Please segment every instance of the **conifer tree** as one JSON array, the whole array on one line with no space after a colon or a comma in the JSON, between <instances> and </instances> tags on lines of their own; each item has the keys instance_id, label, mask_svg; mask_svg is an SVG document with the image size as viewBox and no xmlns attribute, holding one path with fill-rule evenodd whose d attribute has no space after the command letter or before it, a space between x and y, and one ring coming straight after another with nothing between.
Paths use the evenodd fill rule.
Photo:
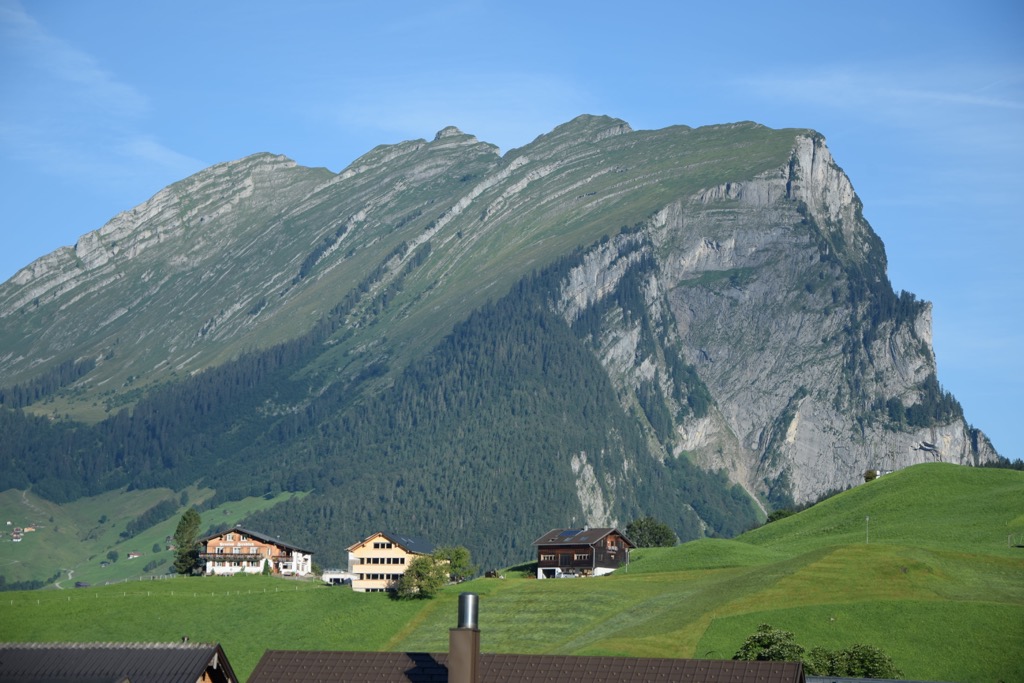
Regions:
<instances>
[{"instance_id":1,"label":"conifer tree","mask_svg":"<svg viewBox=\"0 0 1024 683\"><path fill-rule=\"evenodd\" d=\"M198 542L201 517L194 507L190 507L182 516L177 526L174 536L174 542L176 547L175 554L174 569L178 574L189 575L198 573L201 569L200 551Z\"/></svg>"}]
</instances>

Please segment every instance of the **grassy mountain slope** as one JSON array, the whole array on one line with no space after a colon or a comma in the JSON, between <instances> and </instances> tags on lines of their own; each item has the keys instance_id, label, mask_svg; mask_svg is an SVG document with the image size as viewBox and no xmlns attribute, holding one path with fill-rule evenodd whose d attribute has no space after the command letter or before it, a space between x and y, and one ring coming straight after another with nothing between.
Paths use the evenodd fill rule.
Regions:
<instances>
[{"instance_id":1,"label":"grassy mountain slope","mask_svg":"<svg viewBox=\"0 0 1024 683\"><path fill-rule=\"evenodd\" d=\"M24 582L56 583L57 587L72 587L78 580L95 585L118 581L165 576L173 561L174 553L167 549L167 538L173 534L185 506L180 506L181 496L170 489L117 490L58 506L29 492L10 489L0 493L0 523L6 523L0 536L0 575L6 584L12 585ZM203 530L215 526L234 524L255 512L303 495L286 493L273 497L248 498L203 510ZM170 501L174 504L166 515L146 524L128 537L122 535L143 515L161 501ZM193 488L187 489L188 505L201 505L213 496L213 490ZM18 543L12 542L11 531L14 527L31 528ZM118 560L111 562L107 555L114 551ZM140 553L139 557L129 559L129 553Z\"/></svg>"},{"instance_id":2,"label":"grassy mountain slope","mask_svg":"<svg viewBox=\"0 0 1024 683\"><path fill-rule=\"evenodd\" d=\"M1024 673L1018 652L1024 633L1024 550L1007 545L1005 531L1022 531L1019 502L1024 491L1024 473L923 464L849 491L795 516L732 540L704 539L672 548L637 551L629 568L598 579L536 581L509 572L506 580L482 579L449 588L437 599L426 602L394 602L382 596L259 577L182 579L68 592L17 593L0 602L0 640L175 640L187 632L194 641L221 641L236 670L247 676L264 648L441 651L447 649L447 629L455 625L457 594L469 590L481 595L482 649L493 652L729 658L760 622L793 631L801 645L840 648L862 641L885 649L908 678L953 681L1020 681ZM876 542L867 543L854 529L865 513L884 516L903 500ZM849 537L821 532L850 525ZM987 504L976 506L978 491L986 492ZM224 626L223 613L232 613L231 627ZM274 620L265 620L268 606L273 606Z\"/></svg>"},{"instance_id":3,"label":"grassy mountain slope","mask_svg":"<svg viewBox=\"0 0 1024 683\"><path fill-rule=\"evenodd\" d=\"M256 348L265 348L311 328L317 318L381 266L395 265L397 247L431 241L432 263L410 275L386 312L368 310L370 296L359 305L333 353L341 371L352 362L343 357L387 337L389 351L408 359L416 349L427 349L487 299L502 296L518 278L574 249L646 218L672 199L738 177L749 177L784 162L797 130L774 130L753 124L629 132L623 121L585 115L500 158L494 147L461 134L378 147L338 174L298 167L285 158L264 154L212 167L174 185L80 241L31 265L0 287L0 349L22 349L20 354L0 355L4 386L32 377L72 356L102 359L84 381L34 411L90 418L133 401L141 392Z\"/></svg>"},{"instance_id":4,"label":"grassy mountain slope","mask_svg":"<svg viewBox=\"0 0 1024 683\"><path fill-rule=\"evenodd\" d=\"M0 287L0 476L8 486L63 503L122 489L215 489L215 502L311 491L312 496L252 517L255 527L316 550L327 565L342 562L345 545L380 528L468 546L488 567L515 562L543 529L569 525L614 526L646 513L664 518L683 539L734 535L756 524L765 507L784 506L859 481L866 466L902 467L929 459L978 464L993 455L982 434L966 427L959 405L936 382L926 304L891 291L881 242L863 219L855 193L818 134L804 130L773 130L751 123L638 132L609 117L582 116L505 155L452 127L427 140L377 147L337 175L265 153L214 167L175 184L66 249L42 258Z\"/></svg>"}]
</instances>

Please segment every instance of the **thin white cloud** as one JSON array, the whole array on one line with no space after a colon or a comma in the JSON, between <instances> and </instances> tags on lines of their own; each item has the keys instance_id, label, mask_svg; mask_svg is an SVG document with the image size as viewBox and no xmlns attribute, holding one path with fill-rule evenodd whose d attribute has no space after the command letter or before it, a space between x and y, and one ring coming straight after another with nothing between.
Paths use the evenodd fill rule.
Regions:
<instances>
[{"instance_id":1,"label":"thin white cloud","mask_svg":"<svg viewBox=\"0 0 1024 683\"><path fill-rule=\"evenodd\" d=\"M192 173L205 164L201 161L179 153L163 145L150 136L137 135L123 140L116 148L123 158L129 161L154 164L165 169L180 169L181 173Z\"/></svg>"},{"instance_id":2,"label":"thin white cloud","mask_svg":"<svg viewBox=\"0 0 1024 683\"><path fill-rule=\"evenodd\" d=\"M167 148L140 129L151 108L147 96L106 70L89 54L52 35L15 0L0 0L0 57L4 96L0 109L0 154L54 176L81 180L98 186L117 185L162 173L176 175L197 170L202 163Z\"/></svg>"},{"instance_id":3,"label":"thin white cloud","mask_svg":"<svg viewBox=\"0 0 1024 683\"><path fill-rule=\"evenodd\" d=\"M105 70L88 54L51 35L14 0L5 0L0 6L0 32L7 46L4 50L13 61L7 67L8 72L28 74L33 71L44 79L52 79L52 83L45 84L41 89L38 82L31 92L38 97L41 90L54 99L64 99L64 105L100 107L117 115L126 116L142 114L148 110L149 104L146 97Z\"/></svg>"},{"instance_id":4,"label":"thin white cloud","mask_svg":"<svg viewBox=\"0 0 1024 683\"><path fill-rule=\"evenodd\" d=\"M1008 70L1004 76L994 72L989 66L972 68L960 66L946 68L906 69L877 66L871 69L835 66L821 69L802 75L780 76L775 74L738 79L735 85L762 96L826 107L847 109L875 117L885 117L904 122L932 118L938 114L959 115L964 108L974 113L984 110L997 114L1001 111L1017 116L1024 108L1020 70Z\"/></svg>"}]
</instances>

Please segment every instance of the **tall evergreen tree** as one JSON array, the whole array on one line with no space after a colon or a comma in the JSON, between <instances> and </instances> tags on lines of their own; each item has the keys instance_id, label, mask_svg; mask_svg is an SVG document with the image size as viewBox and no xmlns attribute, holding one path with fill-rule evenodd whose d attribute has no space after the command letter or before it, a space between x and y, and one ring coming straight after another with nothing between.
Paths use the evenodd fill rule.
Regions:
<instances>
[{"instance_id":1,"label":"tall evergreen tree","mask_svg":"<svg viewBox=\"0 0 1024 683\"><path fill-rule=\"evenodd\" d=\"M177 526L174 536L174 540L176 548L175 553L174 569L178 574L189 575L198 573L201 569L200 550L198 541L201 517L194 507L190 507L183 514Z\"/></svg>"}]
</instances>

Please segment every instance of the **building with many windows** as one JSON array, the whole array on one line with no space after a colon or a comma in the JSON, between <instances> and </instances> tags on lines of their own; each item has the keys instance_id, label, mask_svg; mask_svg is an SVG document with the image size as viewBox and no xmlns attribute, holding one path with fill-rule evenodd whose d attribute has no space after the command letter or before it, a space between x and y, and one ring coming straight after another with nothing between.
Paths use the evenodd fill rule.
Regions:
<instances>
[{"instance_id":1,"label":"building with many windows","mask_svg":"<svg viewBox=\"0 0 1024 683\"><path fill-rule=\"evenodd\" d=\"M434 550L433 545L423 540L409 537L378 532L348 547L348 571L352 577L352 590L360 592L381 592L393 589L396 583L404 573L414 557L430 555Z\"/></svg>"},{"instance_id":2,"label":"building with many windows","mask_svg":"<svg viewBox=\"0 0 1024 683\"><path fill-rule=\"evenodd\" d=\"M237 526L199 540L205 545L205 551L199 555L206 563L206 574L229 575L243 572L257 574L263 572L266 565L272 574L291 576L305 576L312 573L312 552L284 542L276 538Z\"/></svg>"}]
</instances>

